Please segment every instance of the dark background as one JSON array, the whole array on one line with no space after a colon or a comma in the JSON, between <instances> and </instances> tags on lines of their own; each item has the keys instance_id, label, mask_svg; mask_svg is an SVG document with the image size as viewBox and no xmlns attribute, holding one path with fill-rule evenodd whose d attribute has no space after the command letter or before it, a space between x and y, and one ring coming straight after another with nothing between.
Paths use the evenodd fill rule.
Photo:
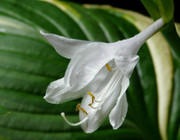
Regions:
<instances>
[{"instance_id":1,"label":"dark background","mask_svg":"<svg viewBox=\"0 0 180 140\"><path fill-rule=\"evenodd\" d=\"M83 4L98 4L102 5L105 4L110 5L114 7L120 8L127 9L131 10L136 11L145 15L149 16L148 12L146 10L140 0L107 0L109 1L101 0L70 0L72 1ZM178 5L178 0L174 0L175 10L175 14L174 12L175 17L175 21L178 22L180 22L180 15L178 15L180 12L180 5Z\"/></svg>"}]
</instances>

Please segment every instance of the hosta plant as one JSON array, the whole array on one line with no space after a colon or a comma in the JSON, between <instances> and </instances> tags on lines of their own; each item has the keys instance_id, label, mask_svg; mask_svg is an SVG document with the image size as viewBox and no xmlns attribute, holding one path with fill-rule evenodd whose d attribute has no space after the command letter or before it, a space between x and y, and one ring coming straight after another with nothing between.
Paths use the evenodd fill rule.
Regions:
<instances>
[{"instance_id":1,"label":"hosta plant","mask_svg":"<svg viewBox=\"0 0 180 140\"><path fill-rule=\"evenodd\" d=\"M162 140L176 140L180 139L180 104L180 88L179 84L180 78L180 42L178 34L180 30L178 22L174 27L173 14L173 2L169 0L164 1L160 0L156 2L149 0L141 0L154 20L135 12L115 8L107 6L89 5L81 5L67 1L61 1L49 0L45 1L35 0L1 0L0 3L0 139L5 140L51 140L62 139L66 140L77 139L114 139L121 140L134 139L141 140L153 139ZM129 79L130 83L125 95L121 107L128 104L127 115L121 127L115 125L113 130L106 115L111 112L106 112L102 119L105 119L100 127L94 132L90 134L84 133L80 126L74 127L67 124L61 116L61 112L68 114L66 121L79 122L78 114L75 110L77 104L81 103L81 99L72 100L59 104L53 104L46 102L43 97L53 103L46 95L47 91L54 92L47 88L50 83L56 80L71 76L71 85L76 85L71 89L80 88L92 80L91 76L85 75L81 78L77 79L70 74L67 74L66 69L77 72L77 74L84 74L84 65L90 64L93 59L93 64L89 70L90 73L94 67L99 69L103 74L115 71L114 79L117 79L119 72L113 63L115 62L124 68L124 71ZM162 18L163 22L162 32L158 32L145 43L143 42L137 54L139 57L138 63L136 55L131 59L119 57L116 61L110 62L110 58L115 58L113 49L108 48L104 49L108 44L112 44L121 40L129 39L134 36L159 19ZM66 58L61 56L66 56L66 52L59 50L60 56L49 42L43 36L40 31L45 35L54 34L72 40L78 40L81 42L91 42L92 44L79 46L69 53ZM92 91L86 93L88 100L87 104L94 112L93 108L99 110L105 106L102 105L112 105L111 100L118 101L118 96L121 89L117 86L117 94L110 94L110 92L98 99ZM101 88L101 83L97 81L102 78L105 83L115 81L110 78L105 78L98 74L95 84L91 84L91 89L96 89ZM86 115L86 110L83 111L84 107L77 106L82 115ZM95 122L94 126L99 125L93 114L91 118L91 122ZM94 47L93 42L101 42L100 48ZM129 69L129 60L134 60L134 66ZM69 63L73 64L72 59L79 59L76 64L71 67ZM61 47L68 47L76 44L68 41L69 45L65 44ZM77 51L79 47L83 47L81 54ZM74 95L69 94L68 99L72 99ZM98 64L103 61L103 68ZM102 52L106 55L100 59ZM137 46L133 42L130 46ZM112 86L107 87L108 92ZM115 113L116 117L121 114ZM84 46L88 48L85 52ZM108 102L103 103L106 98ZM83 81L85 76L87 81ZM76 90L80 96L80 91ZM96 106L101 103L102 106ZM71 62L68 58L72 58ZM96 74L100 71L95 71ZM94 53L94 56L90 57Z\"/></svg>"}]
</instances>

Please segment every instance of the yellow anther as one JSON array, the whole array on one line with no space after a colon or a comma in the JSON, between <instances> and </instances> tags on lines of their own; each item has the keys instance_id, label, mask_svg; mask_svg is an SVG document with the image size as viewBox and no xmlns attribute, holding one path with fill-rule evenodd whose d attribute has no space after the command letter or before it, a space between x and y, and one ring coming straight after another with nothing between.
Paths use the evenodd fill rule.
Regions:
<instances>
[{"instance_id":1,"label":"yellow anther","mask_svg":"<svg viewBox=\"0 0 180 140\"><path fill-rule=\"evenodd\" d=\"M111 71L111 68L107 62L106 67L108 70L109 71Z\"/></svg>"},{"instance_id":2,"label":"yellow anther","mask_svg":"<svg viewBox=\"0 0 180 140\"><path fill-rule=\"evenodd\" d=\"M76 109L74 110L79 111L80 109L81 104L79 103L76 107Z\"/></svg>"},{"instance_id":3,"label":"yellow anther","mask_svg":"<svg viewBox=\"0 0 180 140\"><path fill-rule=\"evenodd\" d=\"M90 92L87 93L92 97L92 103L89 104L90 107L94 102L95 98L93 94Z\"/></svg>"},{"instance_id":4,"label":"yellow anther","mask_svg":"<svg viewBox=\"0 0 180 140\"><path fill-rule=\"evenodd\" d=\"M92 103L91 103L88 105L92 107L92 104L95 102L101 102L96 100L95 101L95 96L90 92L87 93L92 97Z\"/></svg>"},{"instance_id":5,"label":"yellow anther","mask_svg":"<svg viewBox=\"0 0 180 140\"><path fill-rule=\"evenodd\" d=\"M88 115L88 113L82 108L79 109L86 115Z\"/></svg>"},{"instance_id":6,"label":"yellow anther","mask_svg":"<svg viewBox=\"0 0 180 140\"><path fill-rule=\"evenodd\" d=\"M81 110L85 115L87 115L89 114L85 111L86 110L82 108L81 105L82 104L79 104L77 105L75 110L77 111Z\"/></svg>"}]
</instances>

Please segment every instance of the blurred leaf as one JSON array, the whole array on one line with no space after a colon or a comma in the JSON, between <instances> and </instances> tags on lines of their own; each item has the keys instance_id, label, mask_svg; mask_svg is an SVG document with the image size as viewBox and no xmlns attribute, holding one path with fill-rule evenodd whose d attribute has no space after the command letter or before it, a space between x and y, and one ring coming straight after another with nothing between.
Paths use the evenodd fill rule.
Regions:
<instances>
[{"instance_id":1,"label":"blurred leaf","mask_svg":"<svg viewBox=\"0 0 180 140\"><path fill-rule=\"evenodd\" d=\"M168 30L167 28L163 30L163 33L169 44L171 46L173 58L174 58L174 93L172 97L171 110L170 109L169 121L168 130L169 140L179 139L178 137L179 133L180 121L180 108L179 104L180 100L180 88L179 84L180 80L180 47L179 49L180 43L180 39L177 32L180 30L176 30L173 23L172 23L169 25L171 30Z\"/></svg>"},{"instance_id":2,"label":"blurred leaf","mask_svg":"<svg viewBox=\"0 0 180 140\"><path fill-rule=\"evenodd\" d=\"M163 34L166 39L171 47L173 55L177 62L180 63L180 46L179 48L180 44L180 38L176 30L173 22L169 24L168 27L167 27L163 30Z\"/></svg>"},{"instance_id":3,"label":"blurred leaf","mask_svg":"<svg viewBox=\"0 0 180 140\"><path fill-rule=\"evenodd\" d=\"M174 0L157 0L157 4L160 12L160 14L164 21L166 23L173 19L174 11Z\"/></svg>"},{"instance_id":4,"label":"blurred leaf","mask_svg":"<svg viewBox=\"0 0 180 140\"><path fill-rule=\"evenodd\" d=\"M179 104L180 100L180 88L179 84L180 80L180 66L177 68L175 68L175 75L174 84L175 82L174 87L174 94L172 98L173 102L172 102L170 115L169 124L168 133L169 137L168 135L169 140L173 140L178 139L176 140L180 139L178 137L178 132L179 134L178 130L180 129L180 108Z\"/></svg>"},{"instance_id":5,"label":"blurred leaf","mask_svg":"<svg viewBox=\"0 0 180 140\"><path fill-rule=\"evenodd\" d=\"M180 88L179 84L180 80L180 47L179 49L180 43L180 38L178 34L178 32L180 33L178 29L178 27L176 31L173 21L163 30L163 34L166 39L171 47L172 51L172 53L174 60L173 59L174 67L174 85L173 94L172 98L171 109L169 113L169 117L168 132L168 136L169 140L179 139L179 135L180 123L180 108L179 104L180 100Z\"/></svg>"},{"instance_id":6,"label":"blurred leaf","mask_svg":"<svg viewBox=\"0 0 180 140\"><path fill-rule=\"evenodd\" d=\"M0 116L5 114L8 113L10 112L5 108L1 106L0 107Z\"/></svg>"},{"instance_id":7,"label":"blurred leaf","mask_svg":"<svg viewBox=\"0 0 180 140\"><path fill-rule=\"evenodd\" d=\"M165 23L167 23L171 20L173 19L174 11L174 1L172 0L141 0L141 1L147 10L148 12L154 20L158 19L158 18L162 17Z\"/></svg>"},{"instance_id":8,"label":"blurred leaf","mask_svg":"<svg viewBox=\"0 0 180 140\"><path fill-rule=\"evenodd\" d=\"M141 1L148 12L153 19L155 20L161 17L159 10L159 8L157 4L157 0L141 0Z\"/></svg>"},{"instance_id":9,"label":"blurred leaf","mask_svg":"<svg viewBox=\"0 0 180 140\"><path fill-rule=\"evenodd\" d=\"M175 26L177 33L179 36L180 38L180 24L179 23L175 23Z\"/></svg>"},{"instance_id":10,"label":"blurred leaf","mask_svg":"<svg viewBox=\"0 0 180 140\"><path fill-rule=\"evenodd\" d=\"M0 135L0 140L11 140L6 138L5 138L1 136Z\"/></svg>"}]
</instances>

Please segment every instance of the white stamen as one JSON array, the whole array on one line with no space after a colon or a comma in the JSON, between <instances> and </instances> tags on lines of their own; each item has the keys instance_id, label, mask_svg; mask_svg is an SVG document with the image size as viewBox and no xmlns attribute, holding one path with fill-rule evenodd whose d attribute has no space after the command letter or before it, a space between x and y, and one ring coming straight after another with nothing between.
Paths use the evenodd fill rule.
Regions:
<instances>
[{"instance_id":1,"label":"white stamen","mask_svg":"<svg viewBox=\"0 0 180 140\"><path fill-rule=\"evenodd\" d=\"M78 126L85 122L86 120L87 122L88 117L86 117L81 121L77 123L72 123L68 121L66 117L64 112L62 112L61 115L67 124L71 125L72 126Z\"/></svg>"},{"instance_id":2,"label":"white stamen","mask_svg":"<svg viewBox=\"0 0 180 140\"><path fill-rule=\"evenodd\" d=\"M91 105L89 106L94 109L101 110L101 107L95 107Z\"/></svg>"},{"instance_id":3,"label":"white stamen","mask_svg":"<svg viewBox=\"0 0 180 140\"><path fill-rule=\"evenodd\" d=\"M98 103L99 103L103 101L93 100Z\"/></svg>"}]
</instances>

